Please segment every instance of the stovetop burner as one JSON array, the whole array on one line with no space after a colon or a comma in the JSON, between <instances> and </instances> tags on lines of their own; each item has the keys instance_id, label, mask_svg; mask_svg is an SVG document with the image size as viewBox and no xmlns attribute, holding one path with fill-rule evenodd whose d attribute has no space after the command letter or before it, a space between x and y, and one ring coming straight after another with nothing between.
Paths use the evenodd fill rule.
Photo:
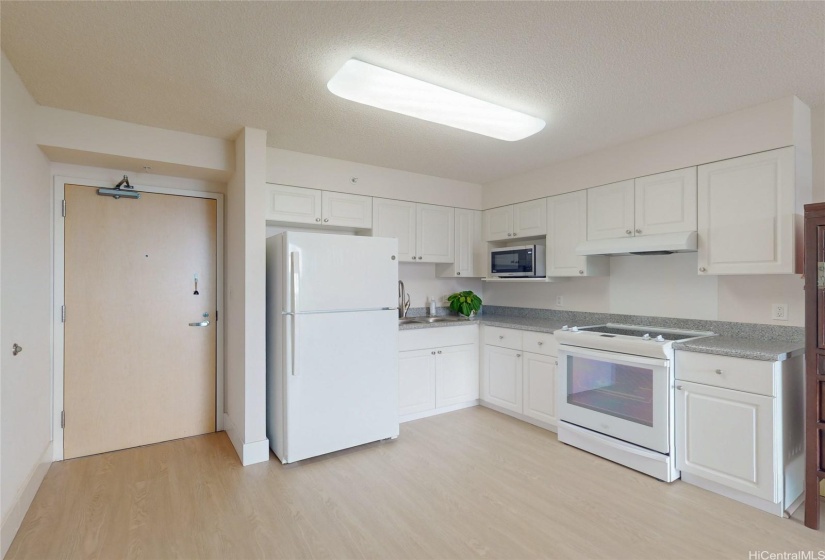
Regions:
<instances>
[{"instance_id":1,"label":"stovetop burner","mask_svg":"<svg viewBox=\"0 0 825 560\"><path fill-rule=\"evenodd\" d=\"M580 327L577 330L610 335L616 335L633 336L641 338L648 334L650 338L656 338L660 336L665 340L670 341L676 341L692 337L697 335L691 333L671 332L664 330L645 329L636 327L620 327L608 325L602 326Z\"/></svg>"}]
</instances>

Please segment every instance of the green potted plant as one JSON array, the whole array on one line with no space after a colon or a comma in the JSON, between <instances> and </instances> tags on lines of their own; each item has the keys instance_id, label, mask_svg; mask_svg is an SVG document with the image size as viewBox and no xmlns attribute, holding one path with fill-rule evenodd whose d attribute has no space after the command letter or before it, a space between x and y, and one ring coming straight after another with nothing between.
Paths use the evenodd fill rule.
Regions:
<instances>
[{"instance_id":1,"label":"green potted plant","mask_svg":"<svg viewBox=\"0 0 825 560\"><path fill-rule=\"evenodd\" d=\"M482 299L471 291L461 291L448 296L447 300L448 300L450 309L457 312L461 315L468 317L468 318L480 310L482 303Z\"/></svg>"}]
</instances>

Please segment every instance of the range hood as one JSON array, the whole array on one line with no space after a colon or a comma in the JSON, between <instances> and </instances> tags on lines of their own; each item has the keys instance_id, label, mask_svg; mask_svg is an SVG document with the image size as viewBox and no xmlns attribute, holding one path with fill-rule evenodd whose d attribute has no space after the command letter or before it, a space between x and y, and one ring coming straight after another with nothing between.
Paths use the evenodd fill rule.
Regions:
<instances>
[{"instance_id":1,"label":"range hood","mask_svg":"<svg viewBox=\"0 0 825 560\"><path fill-rule=\"evenodd\" d=\"M697 252L697 231L690 232L684 232L598 240L581 242L576 248L576 254L585 256L598 255L659 255L677 252Z\"/></svg>"}]
</instances>

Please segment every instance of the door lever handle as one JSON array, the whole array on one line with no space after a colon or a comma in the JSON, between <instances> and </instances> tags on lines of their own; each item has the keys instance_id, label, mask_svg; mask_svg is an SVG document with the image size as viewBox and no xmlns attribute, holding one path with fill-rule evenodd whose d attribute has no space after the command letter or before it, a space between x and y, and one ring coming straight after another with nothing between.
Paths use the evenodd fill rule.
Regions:
<instances>
[{"instance_id":1,"label":"door lever handle","mask_svg":"<svg viewBox=\"0 0 825 560\"><path fill-rule=\"evenodd\" d=\"M210 321L206 320L207 321L189 323L189 326L196 327L207 327L210 323Z\"/></svg>"}]
</instances>

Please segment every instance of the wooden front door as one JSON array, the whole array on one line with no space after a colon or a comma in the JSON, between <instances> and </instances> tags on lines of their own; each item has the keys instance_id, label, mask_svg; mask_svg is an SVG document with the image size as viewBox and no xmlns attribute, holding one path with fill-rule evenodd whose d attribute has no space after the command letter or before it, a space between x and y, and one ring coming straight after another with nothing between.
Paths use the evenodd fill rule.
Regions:
<instances>
[{"instance_id":1,"label":"wooden front door","mask_svg":"<svg viewBox=\"0 0 825 560\"><path fill-rule=\"evenodd\" d=\"M64 455L66 459L165 441L215 431L216 391L217 209L216 200L142 192L139 200L99 196L95 188L66 184L65 251ZM205 327L189 325L209 322Z\"/></svg>"}]
</instances>

